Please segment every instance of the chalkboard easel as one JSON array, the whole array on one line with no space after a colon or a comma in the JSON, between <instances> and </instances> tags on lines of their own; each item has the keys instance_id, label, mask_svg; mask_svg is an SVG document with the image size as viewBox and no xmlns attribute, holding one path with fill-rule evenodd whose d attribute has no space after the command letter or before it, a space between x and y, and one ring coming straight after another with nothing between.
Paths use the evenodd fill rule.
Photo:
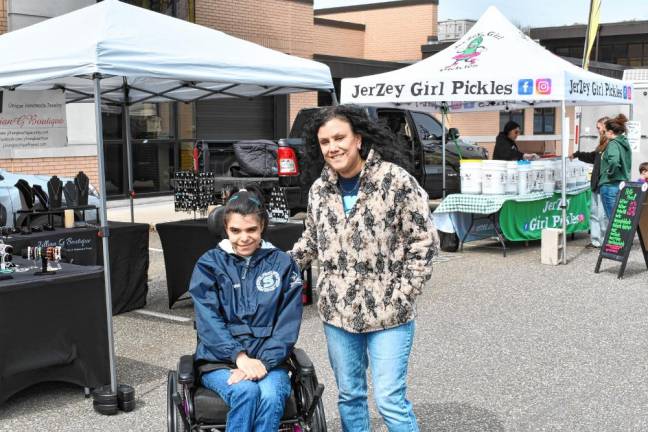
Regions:
<instances>
[{"instance_id":1,"label":"chalkboard easel","mask_svg":"<svg viewBox=\"0 0 648 432\"><path fill-rule=\"evenodd\" d=\"M648 212L644 207L648 205L646 201L648 197L648 183L636 182L621 182L620 188L613 214L609 221L604 241L601 248L595 269L595 273L599 273L600 266L603 258L609 259L621 262L621 266L618 273L618 278L622 278L631 250L636 232L638 234L645 263L648 269Z\"/></svg>"}]
</instances>

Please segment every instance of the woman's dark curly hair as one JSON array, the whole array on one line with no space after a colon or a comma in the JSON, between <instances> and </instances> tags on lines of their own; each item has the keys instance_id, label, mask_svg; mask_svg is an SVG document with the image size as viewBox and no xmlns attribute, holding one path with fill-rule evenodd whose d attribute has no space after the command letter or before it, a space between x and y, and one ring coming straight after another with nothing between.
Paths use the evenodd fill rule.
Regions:
<instances>
[{"instance_id":1,"label":"woman's dark curly hair","mask_svg":"<svg viewBox=\"0 0 648 432\"><path fill-rule=\"evenodd\" d=\"M319 175L325 163L320 147L317 135L320 128L328 121L335 118L348 122L353 133L361 136L361 142L360 155L362 159L366 160L371 149L378 153L384 160L395 163L410 171L412 167L411 149L398 144L394 135L388 127L381 125L370 119L365 108L357 105L339 105L335 106L329 106L318 109L305 126L302 136L305 144L305 156L303 163L306 182L310 185Z\"/></svg>"}]
</instances>

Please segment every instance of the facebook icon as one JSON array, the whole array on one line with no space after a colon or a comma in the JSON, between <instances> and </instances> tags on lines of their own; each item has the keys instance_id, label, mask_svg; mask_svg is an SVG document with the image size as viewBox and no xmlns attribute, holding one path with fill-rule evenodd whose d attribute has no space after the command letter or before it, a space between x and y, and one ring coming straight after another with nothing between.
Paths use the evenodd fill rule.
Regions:
<instances>
[{"instance_id":1,"label":"facebook icon","mask_svg":"<svg viewBox=\"0 0 648 432\"><path fill-rule=\"evenodd\" d=\"M518 82L518 94L521 95L529 95L533 94L534 85L533 84L533 80L531 79L520 79Z\"/></svg>"}]
</instances>

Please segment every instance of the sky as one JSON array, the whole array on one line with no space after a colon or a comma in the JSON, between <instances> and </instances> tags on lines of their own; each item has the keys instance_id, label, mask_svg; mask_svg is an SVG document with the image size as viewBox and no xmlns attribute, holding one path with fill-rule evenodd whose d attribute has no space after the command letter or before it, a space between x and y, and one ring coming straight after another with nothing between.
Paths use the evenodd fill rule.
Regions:
<instances>
[{"instance_id":1,"label":"sky","mask_svg":"<svg viewBox=\"0 0 648 432\"><path fill-rule=\"evenodd\" d=\"M485 10L491 5L495 6L511 21L523 26L538 27L566 25L577 23L586 24L588 16L590 0L537 0L533 1L509 0L439 0L438 17L440 21L450 19L478 19ZM614 22L628 20L648 20L648 0L601 0L601 22ZM371 0L314 0L314 8L321 8L345 6L358 4L379 3L383 1Z\"/></svg>"}]
</instances>

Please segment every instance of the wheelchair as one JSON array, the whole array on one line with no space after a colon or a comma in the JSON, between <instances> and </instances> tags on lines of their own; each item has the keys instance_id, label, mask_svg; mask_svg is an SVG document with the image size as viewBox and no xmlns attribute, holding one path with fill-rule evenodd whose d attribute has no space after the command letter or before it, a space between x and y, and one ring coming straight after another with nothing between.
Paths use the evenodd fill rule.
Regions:
<instances>
[{"instance_id":1,"label":"wheelchair","mask_svg":"<svg viewBox=\"0 0 648 432\"><path fill-rule=\"evenodd\" d=\"M180 358L177 369L168 371L167 388L167 424L168 432L221 432L225 430L228 407L217 394L202 386L200 376L205 373L221 368L228 368L232 365L213 363L196 364L193 355L185 355ZM323 403L321 398L324 388L318 381L314 367L310 359L303 350L295 348L283 366L288 369L291 379L291 394L287 401L278 432L326 432L327 428Z\"/></svg>"}]
</instances>

